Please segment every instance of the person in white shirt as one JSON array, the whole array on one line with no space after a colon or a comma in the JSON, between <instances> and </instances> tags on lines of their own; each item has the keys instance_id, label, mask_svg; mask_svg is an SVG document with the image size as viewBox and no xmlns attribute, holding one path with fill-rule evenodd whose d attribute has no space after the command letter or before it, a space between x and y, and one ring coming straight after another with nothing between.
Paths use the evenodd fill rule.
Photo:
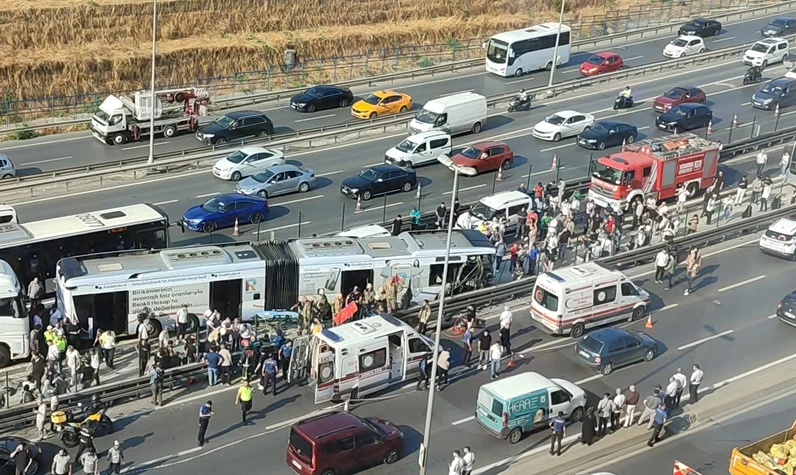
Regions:
<instances>
[{"instance_id":1,"label":"person in white shirt","mask_svg":"<svg viewBox=\"0 0 796 475\"><path fill-rule=\"evenodd\" d=\"M149 328L150 322L148 316L139 324L137 334L138 332L138 337L140 341L145 342L150 338L149 332Z\"/></svg>"},{"instance_id":2,"label":"person in white shirt","mask_svg":"<svg viewBox=\"0 0 796 475\"><path fill-rule=\"evenodd\" d=\"M168 327L164 325L160 333L158 338L159 346L162 348L166 348L170 339Z\"/></svg>"},{"instance_id":3,"label":"person in white shirt","mask_svg":"<svg viewBox=\"0 0 796 475\"><path fill-rule=\"evenodd\" d=\"M704 373L698 364L693 364L693 371L690 378L689 385L689 402L694 403L698 402L699 396L698 391L701 383L704 377Z\"/></svg>"},{"instance_id":4,"label":"person in white shirt","mask_svg":"<svg viewBox=\"0 0 796 475\"><path fill-rule=\"evenodd\" d=\"M449 466L449 475L462 475L464 466L464 462L459 451L455 450L453 453L453 458Z\"/></svg>"},{"instance_id":5,"label":"person in white shirt","mask_svg":"<svg viewBox=\"0 0 796 475\"><path fill-rule=\"evenodd\" d=\"M504 309L499 318L499 323L501 328L511 329L510 328L513 322L513 315L508 306L506 305Z\"/></svg>"},{"instance_id":6,"label":"person in white shirt","mask_svg":"<svg viewBox=\"0 0 796 475\"><path fill-rule=\"evenodd\" d=\"M669 261L670 256L666 249L662 249L656 256L655 261L656 270L655 277L655 283L662 283L665 275L665 269Z\"/></svg>"},{"instance_id":7,"label":"person in white shirt","mask_svg":"<svg viewBox=\"0 0 796 475\"><path fill-rule=\"evenodd\" d=\"M760 198L760 206L759 211L768 211L768 201L771 195L772 191L772 182L767 178L764 179L763 189Z\"/></svg>"},{"instance_id":8,"label":"person in white shirt","mask_svg":"<svg viewBox=\"0 0 796 475\"><path fill-rule=\"evenodd\" d=\"M621 387L616 389L616 394L613 400L613 406L611 412L611 430L616 431L620 426L620 419L622 413L625 409L626 398L622 391Z\"/></svg>"},{"instance_id":9,"label":"person in white shirt","mask_svg":"<svg viewBox=\"0 0 796 475\"><path fill-rule=\"evenodd\" d=\"M787 175L788 168L790 161L790 156L788 152L784 151L780 161L781 174L783 177Z\"/></svg>"},{"instance_id":10,"label":"person in white shirt","mask_svg":"<svg viewBox=\"0 0 796 475\"><path fill-rule=\"evenodd\" d=\"M502 346L498 340L491 345L490 350L490 365L491 379L495 379L499 376L499 372L501 364L501 360L503 355L503 350Z\"/></svg>"},{"instance_id":11,"label":"person in white shirt","mask_svg":"<svg viewBox=\"0 0 796 475\"><path fill-rule=\"evenodd\" d=\"M41 328L43 328L42 320L38 313L34 313L32 319L33 317L33 325L34 329L37 325Z\"/></svg>"},{"instance_id":12,"label":"person in white shirt","mask_svg":"<svg viewBox=\"0 0 796 475\"><path fill-rule=\"evenodd\" d=\"M759 177L761 176L767 162L768 158L765 150L761 150L758 154L756 158L757 170L757 176Z\"/></svg>"},{"instance_id":13,"label":"person in white shirt","mask_svg":"<svg viewBox=\"0 0 796 475\"><path fill-rule=\"evenodd\" d=\"M688 378L682 373L682 368L678 368L674 376L673 376L677 382L678 386L675 402L676 406L678 407L680 406L681 398L683 392L685 388L688 384Z\"/></svg>"},{"instance_id":14,"label":"person in white shirt","mask_svg":"<svg viewBox=\"0 0 796 475\"><path fill-rule=\"evenodd\" d=\"M75 348L70 345L66 350L66 362L69 369L72 380L73 387L77 387L79 380L79 374L82 367L82 363L79 352Z\"/></svg>"},{"instance_id":15,"label":"person in white shirt","mask_svg":"<svg viewBox=\"0 0 796 475\"><path fill-rule=\"evenodd\" d=\"M184 339L188 325L188 308L187 304L183 304L177 312L176 316L178 327L177 339L180 341Z\"/></svg>"},{"instance_id":16,"label":"person in white shirt","mask_svg":"<svg viewBox=\"0 0 796 475\"><path fill-rule=\"evenodd\" d=\"M474 468L475 459L475 455L470 446L465 446L463 449L464 454L463 458L464 466L462 470L462 475L471 475Z\"/></svg>"},{"instance_id":17,"label":"person in white shirt","mask_svg":"<svg viewBox=\"0 0 796 475\"><path fill-rule=\"evenodd\" d=\"M666 388L664 394L664 402L666 407L667 415L671 415L671 412L675 406L675 402L679 385L678 381L672 376L669 383Z\"/></svg>"},{"instance_id":18,"label":"person in white shirt","mask_svg":"<svg viewBox=\"0 0 796 475\"><path fill-rule=\"evenodd\" d=\"M688 197L688 191L686 187L681 185L677 191L677 206L676 210L677 214L682 214L683 210Z\"/></svg>"}]
</instances>

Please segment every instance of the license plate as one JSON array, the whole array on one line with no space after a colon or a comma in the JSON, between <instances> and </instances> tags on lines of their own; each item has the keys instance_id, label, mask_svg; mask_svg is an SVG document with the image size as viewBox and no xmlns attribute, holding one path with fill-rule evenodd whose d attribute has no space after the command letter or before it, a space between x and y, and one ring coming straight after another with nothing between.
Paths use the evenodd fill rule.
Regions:
<instances>
[{"instance_id":1,"label":"license plate","mask_svg":"<svg viewBox=\"0 0 796 475\"><path fill-rule=\"evenodd\" d=\"M303 468L302 467L299 463L294 460L292 460L292 465L299 469L299 470Z\"/></svg>"},{"instance_id":2,"label":"license plate","mask_svg":"<svg viewBox=\"0 0 796 475\"><path fill-rule=\"evenodd\" d=\"M796 315L790 312L785 312L785 315L790 318L792 319L796 319Z\"/></svg>"},{"instance_id":3,"label":"license plate","mask_svg":"<svg viewBox=\"0 0 796 475\"><path fill-rule=\"evenodd\" d=\"M658 124L658 126L660 129L664 129L665 131L666 127L664 124Z\"/></svg>"},{"instance_id":4,"label":"license plate","mask_svg":"<svg viewBox=\"0 0 796 475\"><path fill-rule=\"evenodd\" d=\"M587 353L583 351L579 351L579 354L584 357L586 358L590 358L590 355Z\"/></svg>"}]
</instances>

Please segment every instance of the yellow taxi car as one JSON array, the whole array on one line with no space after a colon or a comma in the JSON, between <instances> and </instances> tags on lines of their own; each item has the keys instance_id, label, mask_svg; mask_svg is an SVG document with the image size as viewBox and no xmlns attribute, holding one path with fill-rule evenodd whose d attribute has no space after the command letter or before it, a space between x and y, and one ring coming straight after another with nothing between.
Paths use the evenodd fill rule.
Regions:
<instances>
[{"instance_id":1,"label":"yellow taxi car","mask_svg":"<svg viewBox=\"0 0 796 475\"><path fill-rule=\"evenodd\" d=\"M356 102L351 109L351 115L356 118L365 119L372 119L380 116L405 112L412 107L412 97L406 94L388 90L382 90L370 94L363 99Z\"/></svg>"}]
</instances>

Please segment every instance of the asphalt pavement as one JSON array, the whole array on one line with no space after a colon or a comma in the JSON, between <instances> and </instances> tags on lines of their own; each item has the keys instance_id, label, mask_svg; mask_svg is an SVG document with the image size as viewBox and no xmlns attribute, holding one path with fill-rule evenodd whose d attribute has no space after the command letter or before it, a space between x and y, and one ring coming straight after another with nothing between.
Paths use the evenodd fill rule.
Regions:
<instances>
[{"instance_id":1,"label":"asphalt pavement","mask_svg":"<svg viewBox=\"0 0 796 475\"><path fill-rule=\"evenodd\" d=\"M76 166L82 166L144 156L148 153L148 142L132 143L119 147L103 145L86 131L60 135L40 137L19 144L10 143L0 149L11 157L22 176ZM353 89L358 98L372 91L385 88L395 89L412 94L415 109L420 109L425 102L438 97L459 92L472 91L489 96L546 85L550 73L542 71L526 75L520 78L503 78L486 73L480 66L471 71L420 77L413 80L403 80ZM614 51L621 54L628 68L637 67L663 60L662 49L675 37L669 33L648 38L637 39L573 51L570 62L557 70L556 82L573 79L579 76L578 67L591 54L602 51ZM274 122L277 133L311 129L352 121L348 108L303 114L291 110L287 101L239 108L264 111ZM728 22L720 35L704 40L708 51L752 43L760 38L759 29L773 18L788 14L784 11L767 17L746 18L736 22ZM158 138L155 143L157 153L195 148L201 145L191 134L170 139Z\"/></svg>"},{"instance_id":2,"label":"asphalt pavement","mask_svg":"<svg viewBox=\"0 0 796 475\"><path fill-rule=\"evenodd\" d=\"M678 366L688 371L693 363L699 363L705 371L705 385L714 384L792 354L791 330L772 317L778 300L792 289L792 263L758 253L755 235L704 250L705 261L693 294L684 297L682 270L677 274L675 287L668 292L651 281L652 268L646 265L629 272L636 282L653 293L653 329L644 330L644 320L620 325L647 332L663 344L662 352L654 361L620 369L608 376L599 375L575 362L571 339L549 337L532 326L525 299L515 302L515 333L512 346L522 357L505 374L530 370L576 382L588 392L592 401L604 392L634 384L645 395L657 384L664 384ZM232 388L208 389L179 398L145 417L124 407L117 432L96 442L100 450L117 438L124 444L130 467L127 472L165 470L174 474L224 471L234 459L236 470L255 471L267 465L269 473L292 473L283 461L287 429L293 422L329 405L315 406L311 392L304 388L283 388L277 397L258 395L254 399L255 425L241 427ZM442 473L452 450L469 444L478 452L478 467L508 463L512 458L547 443L547 431L531 434L515 446L486 434L472 419L477 391L489 378L483 371L454 369L451 385L437 395L429 460L430 473ZM383 393L352 409L360 416L378 415L390 419L406 431L408 453L393 466L376 468L367 473L408 473L416 470L417 450L421 438L427 393L414 391L412 382L405 387ZM196 410L205 399L213 399L215 415L209 426L210 444L202 449L195 448ZM456 360L460 356L459 341L448 341ZM496 325L497 314L487 316L489 324ZM568 429L572 435L579 431L577 424Z\"/></svg>"}]
</instances>

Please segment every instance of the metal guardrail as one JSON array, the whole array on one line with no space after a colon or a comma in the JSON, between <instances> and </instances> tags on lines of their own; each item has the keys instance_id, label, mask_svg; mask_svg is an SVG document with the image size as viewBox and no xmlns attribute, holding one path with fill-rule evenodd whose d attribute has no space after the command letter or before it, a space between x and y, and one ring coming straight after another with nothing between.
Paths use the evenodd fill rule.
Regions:
<instances>
[{"instance_id":1,"label":"metal guardrail","mask_svg":"<svg viewBox=\"0 0 796 475\"><path fill-rule=\"evenodd\" d=\"M445 73L451 73L484 65L484 58L455 61L418 70L406 71L356 79L335 83L346 87L365 86L371 87L375 84L393 83L397 80L411 79ZM645 28L589 38L572 42L573 48L590 47L601 45L611 46L627 40L648 38L665 32L670 33L679 30L683 18L679 21ZM306 87L287 89L224 99L214 102L217 110L282 100L306 90ZM766 5L750 9L744 9L724 14L715 18L725 22L746 17L788 10L796 6L796 0L791 0L771 5ZM6 126L0 130L0 135L15 133L25 131L79 125L89 123L91 119L79 118L32 125L23 123L16 127Z\"/></svg>"},{"instance_id":2,"label":"metal guardrail","mask_svg":"<svg viewBox=\"0 0 796 475\"><path fill-rule=\"evenodd\" d=\"M352 122L283 134L265 138L226 144L209 148L205 146L186 150L162 153L155 156L155 166L147 164L148 156L79 167L67 168L50 172L4 180L0 185L0 192L18 191L40 186L106 176L112 174L145 171L156 168L162 172L190 165L198 167L203 160L221 157L234 147L248 145L261 145L273 147L288 147L292 145L305 144L305 148L328 145L360 138L365 135L406 129L409 118L415 116L412 111L385 118ZM627 69L592 77L573 79L556 84L549 88L545 86L528 90L532 93L552 97L586 87L604 84L615 81L627 82L628 78L641 77L661 72L685 68L741 55L747 50L747 46L737 46L677 59L659 61L644 67ZM487 98L489 107L494 108L514 97L515 93L505 93Z\"/></svg>"}]
</instances>

